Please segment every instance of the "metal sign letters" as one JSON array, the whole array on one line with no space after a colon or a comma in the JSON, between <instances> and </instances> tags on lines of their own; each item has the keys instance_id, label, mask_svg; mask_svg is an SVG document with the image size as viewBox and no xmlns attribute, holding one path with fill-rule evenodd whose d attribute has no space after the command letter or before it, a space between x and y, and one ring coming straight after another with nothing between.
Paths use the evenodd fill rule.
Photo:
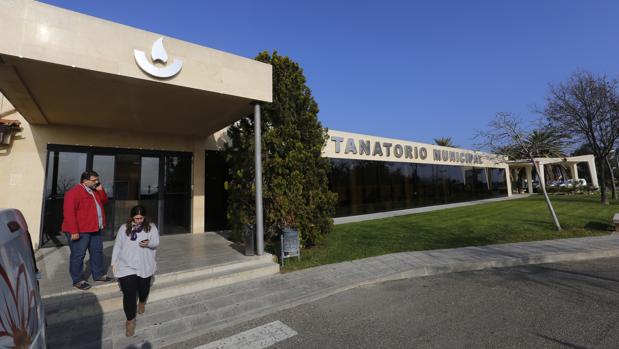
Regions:
<instances>
[{"instance_id":1,"label":"metal sign letters","mask_svg":"<svg viewBox=\"0 0 619 349\"><path fill-rule=\"evenodd\" d=\"M346 138L338 136L331 136L330 139L334 147L333 150L335 154L341 153L343 148L343 154L364 155L370 158L385 158L410 159L431 160L435 162L447 162L465 164L483 164L483 159L481 154L470 152L462 151L458 149L451 150L439 149L432 149L431 154L426 147L404 144L376 141L373 142L367 139ZM427 158L431 155L431 159Z\"/></svg>"}]
</instances>

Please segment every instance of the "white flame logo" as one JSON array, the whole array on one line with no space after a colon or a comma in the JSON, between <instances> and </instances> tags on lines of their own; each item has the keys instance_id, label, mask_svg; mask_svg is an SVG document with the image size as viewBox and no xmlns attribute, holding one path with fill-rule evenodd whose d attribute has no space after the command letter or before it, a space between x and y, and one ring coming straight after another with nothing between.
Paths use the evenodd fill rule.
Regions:
<instances>
[{"instance_id":1,"label":"white flame logo","mask_svg":"<svg viewBox=\"0 0 619 349\"><path fill-rule=\"evenodd\" d=\"M153 44L151 51L151 55L153 63L158 62L162 63L165 67L159 67L151 63L147 58L145 52L138 50L134 50L134 56L138 65L143 71L152 76L160 78L169 78L174 76L180 72L183 63L182 60L176 59L169 65L167 66L168 56L163 44L163 38L158 38Z\"/></svg>"}]
</instances>

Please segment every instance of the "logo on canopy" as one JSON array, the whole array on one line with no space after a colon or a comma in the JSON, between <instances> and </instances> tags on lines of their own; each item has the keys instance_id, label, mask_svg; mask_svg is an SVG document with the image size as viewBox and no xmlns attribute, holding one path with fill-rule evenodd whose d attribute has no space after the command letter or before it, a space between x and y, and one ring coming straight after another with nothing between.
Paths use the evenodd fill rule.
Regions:
<instances>
[{"instance_id":1,"label":"logo on canopy","mask_svg":"<svg viewBox=\"0 0 619 349\"><path fill-rule=\"evenodd\" d=\"M163 38L158 38L153 44L151 51L152 64L147 58L145 52L138 50L134 50L134 56L137 64L143 71L152 76L159 78L169 78L178 74L182 68L183 61L175 58L170 65L167 64L168 56L163 44ZM163 66L155 65L158 61Z\"/></svg>"}]
</instances>

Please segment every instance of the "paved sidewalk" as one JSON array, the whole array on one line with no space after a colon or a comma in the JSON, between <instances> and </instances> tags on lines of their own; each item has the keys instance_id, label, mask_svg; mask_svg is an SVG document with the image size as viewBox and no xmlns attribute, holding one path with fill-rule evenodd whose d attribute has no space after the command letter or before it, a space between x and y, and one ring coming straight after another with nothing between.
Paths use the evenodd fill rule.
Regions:
<instances>
[{"instance_id":1,"label":"paved sidewalk","mask_svg":"<svg viewBox=\"0 0 619 349\"><path fill-rule=\"evenodd\" d=\"M159 348L163 347L176 348L185 340L238 323L319 299L360 286L380 282L452 272L532 264L614 257L619 257L619 235L579 238L426 251L399 253L328 265L253 280L172 299L152 303L148 305L146 314L138 318L137 337L125 338L123 334L124 319L121 310L99 315L101 331L99 345L104 348L124 348L130 345ZM50 323L50 341L55 344L53 348L74 347L76 343L92 346L92 331L80 331L79 324L58 323Z\"/></svg>"}]
</instances>

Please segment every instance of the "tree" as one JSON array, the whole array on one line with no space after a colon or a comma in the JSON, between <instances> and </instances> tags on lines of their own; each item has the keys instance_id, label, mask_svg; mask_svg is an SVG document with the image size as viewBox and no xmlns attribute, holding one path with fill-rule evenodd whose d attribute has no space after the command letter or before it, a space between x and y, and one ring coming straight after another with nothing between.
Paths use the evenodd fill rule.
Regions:
<instances>
[{"instance_id":1,"label":"tree","mask_svg":"<svg viewBox=\"0 0 619 349\"><path fill-rule=\"evenodd\" d=\"M526 130L523 126L522 120L510 113L501 112L496 114L495 119L490 122L488 131L480 131L477 136L481 141L480 146L496 154L505 155L514 160L525 159L540 173L539 163L535 161L535 157L556 157L563 154L564 142L565 136L550 129L537 129L530 131ZM542 178L540 178L540 186L546 203L555 225L558 231L562 230L560 223L548 195Z\"/></svg>"},{"instance_id":2,"label":"tree","mask_svg":"<svg viewBox=\"0 0 619 349\"><path fill-rule=\"evenodd\" d=\"M617 93L617 80L610 80L605 76L595 76L591 73L586 71L577 71L565 82L551 87L547 99L547 103L543 112L552 127L570 135L581 142L589 144L596 159L600 164L602 171L600 171L601 202L608 205L608 198L606 192L606 170L612 171L609 165L608 157L619 138L619 97Z\"/></svg>"},{"instance_id":3,"label":"tree","mask_svg":"<svg viewBox=\"0 0 619 349\"><path fill-rule=\"evenodd\" d=\"M261 114L262 122L262 139L263 189L265 239L273 241L285 227L299 228L302 243L306 246L314 245L332 229L332 217L335 205L336 195L328 190L328 174L331 166L328 158L321 157L322 149L328 137L327 130L323 128L317 117L319 109L306 84L306 79L300 66L289 58L275 52L271 55L267 52L262 52L255 58L259 61L271 64L273 69L273 102L262 106ZM230 141L225 150L230 172L228 215L234 232L237 237L242 233L246 225L255 224L254 145L254 120L250 116L241 120L229 128L228 133Z\"/></svg>"},{"instance_id":4,"label":"tree","mask_svg":"<svg viewBox=\"0 0 619 349\"><path fill-rule=\"evenodd\" d=\"M541 128L532 130L528 136L528 143L537 145L538 151L535 157L558 157L562 158L566 157L564 150L568 140L570 137L553 129L549 129L548 127L540 126ZM558 167L551 164L546 164L544 172L550 180L554 180L558 179L555 170ZM565 166L562 164L558 166L559 173L564 179L567 178L566 170ZM521 159L527 159L526 154L522 154Z\"/></svg>"},{"instance_id":5,"label":"tree","mask_svg":"<svg viewBox=\"0 0 619 349\"><path fill-rule=\"evenodd\" d=\"M452 147L457 148L458 146L453 144L452 139L451 137L441 137L439 138L434 138L434 141L436 145L448 147Z\"/></svg>"}]
</instances>

